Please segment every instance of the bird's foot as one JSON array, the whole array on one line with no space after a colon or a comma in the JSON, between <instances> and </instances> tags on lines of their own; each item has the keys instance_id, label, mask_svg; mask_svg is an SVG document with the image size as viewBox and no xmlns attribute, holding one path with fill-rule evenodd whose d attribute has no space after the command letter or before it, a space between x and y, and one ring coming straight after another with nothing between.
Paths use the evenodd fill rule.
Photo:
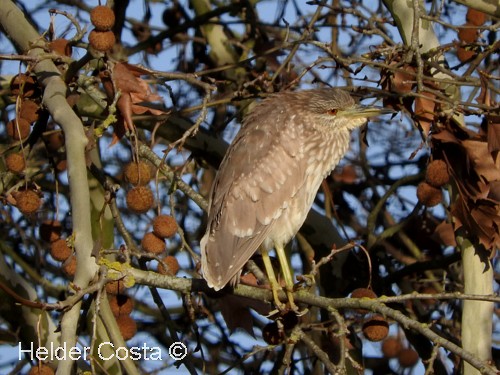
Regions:
<instances>
[{"instance_id":1,"label":"bird's foot","mask_svg":"<svg viewBox=\"0 0 500 375\"><path fill-rule=\"evenodd\" d=\"M291 312L298 316L303 316L308 312L308 308L302 309L302 311L295 302L293 294L293 290L285 289L286 294L288 299L288 303L284 303L280 300L279 296L279 292L284 289L278 286L279 287L272 287L273 296L274 304L276 308L269 313L266 317L272 317L276 315L282 315Z\"/></svg>"},{"instance_id":2,"label":"bird's foot","mask_svg":"<svg viewBox=\"0 0 500 375\"><path fill-rule=\"evenodd\" d=\"M309 309L307 308L302 309L297 306L293 300L285 304L279 301L279 305L274 301L276 308L267 314L266 317L270 319L275 319L281 316L281 317L291 315L298 317L303 316L309 312Z\"/></svg>"},{"instance_id":3,"label":"bird's foot","mask_svg":"<svg viewBox=\"0 0 500 375\"><path fill-rule=\"evenodd\" d=\"M280 286L276 285L272 286L272 290L274 303L276 307L279 312L287 310L287 305L282 302L281 301L279 297L279 291L282 290Z\"/></svg>"},{"instance_id":4,"label":"bird's foot","mask_svg":"<svg viewBox=\"0 0 500 375\"><path fill-rule=\"evenodd\" d=\"M295 302L293 294L293 290L286 290L287 295L289 304L290 306L290 310L294 312L297 316L301 316L305 315L308 311L308 308L306 308L302 310L299 307Z\"/></svg>"}]
</instances>

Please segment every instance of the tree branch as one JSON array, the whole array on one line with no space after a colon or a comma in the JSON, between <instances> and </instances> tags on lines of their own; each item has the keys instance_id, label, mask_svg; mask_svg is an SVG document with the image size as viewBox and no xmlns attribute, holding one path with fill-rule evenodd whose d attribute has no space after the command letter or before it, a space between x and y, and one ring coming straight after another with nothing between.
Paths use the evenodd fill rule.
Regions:
<instances>
[{"instance_id":1,"label":"tree branch","mask_svg":"<svg viewBox=\"0 0 500 375\"><path fill-rule=\"evenodd\" d=\"M33 71L37 76L44 89L43 98L43 103L56 123L60 125L64 132L67 156L67 169L70 191L70 202L73 215L73 233L78 267L74 279L74 284L79 288L85 288L93 278L97 270L97 266L91 254L93 246L89 205L90 199L85 156L85 148L87 144L87 140L81 120L74 112L66 101L67 86L61 78L59 71L51 60L41 60L33 67ZM22 11L15 6L12 1L0 0L0 22L8 36L13 40L20 50L35 58L45 53L44 48L46 43L26 19ZM71 310L65 313L61 322L61 342L72 348L76 345L76 332L81 303L76 303ZM57 374L70 374L73 361L69 358L59 364Z\"/></svg>"}]
</instances>

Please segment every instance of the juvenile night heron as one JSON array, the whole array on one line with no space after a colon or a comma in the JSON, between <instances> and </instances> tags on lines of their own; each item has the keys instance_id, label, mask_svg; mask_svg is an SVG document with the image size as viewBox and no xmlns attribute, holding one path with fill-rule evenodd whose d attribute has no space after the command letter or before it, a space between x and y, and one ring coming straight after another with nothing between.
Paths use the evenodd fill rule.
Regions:
<instances>
[{"instance_id":1,"label":"juvenile night heron","mask_svg":"<svg viewBox=\"0 0 500 375\"><path fill-rule=\"evenodd\" d=\"M233 286L238 282L243 267L253 254L260 248L273 293L274 302L278 308L285 309L277 294L280 289L267 251L275 247L281 267L291 309L297 309L293 299L293 280L284 247L300 229L310 209L322 181L333 170L349 147L351 131L365 123L367 118L388 112L380 108L357 105L348 93L340 89L327 88L296 92L283 92L275 94L256 105L243 122L241 129L226 153L215 179L210 197L207 230L200 243L202 273L209 287L220 290L230 282Z\"/></svg>"}]
</instances>

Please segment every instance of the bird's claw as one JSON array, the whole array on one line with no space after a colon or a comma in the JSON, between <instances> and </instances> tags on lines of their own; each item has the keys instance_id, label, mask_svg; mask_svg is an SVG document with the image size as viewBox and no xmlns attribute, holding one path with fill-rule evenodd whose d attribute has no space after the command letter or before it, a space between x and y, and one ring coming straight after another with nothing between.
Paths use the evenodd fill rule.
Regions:
<instances>
[{"instance_id":1,"label":"bird's claw","mask_svg":"<svg viewBox=\"0 0 500 375\"><path fill-rule=\"evenodd\" d=\"M270 317L278 314L282 315L292 310L297 316L303 316L308 312L308 308L301 310L295 302L293 294L293 290L288 290L288 287L285 291L287 295L288 301L286 304L281 301L278 294L281 289L283 288L280 287L276 288L272 288L274 303L276 309L272 310L266 317Z\"/></svg>"}]
</instances>

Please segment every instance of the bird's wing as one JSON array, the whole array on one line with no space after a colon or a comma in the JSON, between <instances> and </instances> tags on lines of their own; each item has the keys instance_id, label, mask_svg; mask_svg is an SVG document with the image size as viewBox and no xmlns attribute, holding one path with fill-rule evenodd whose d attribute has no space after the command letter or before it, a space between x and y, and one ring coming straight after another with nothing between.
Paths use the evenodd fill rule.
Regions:
<instances>
[{"instance_id":1,"label":"bird's wing","mask_svg":"<svg viewBox=\"0 0 500 375\"><path fill-rule=\"evenodd\" d=\"M294 120L282 112L274 114L275 126L266 126L266 130L257 125L244 127L240 132L228 151L215 180L212 192L207 232L201 241L202 259L202 271L210 286L220 289L239 275L240 270L265 239L276 221L303 183L306 166L301 161L304 157L303 153L301 127L294 127L290 122Z\"/></svg>"}]
</instances>

